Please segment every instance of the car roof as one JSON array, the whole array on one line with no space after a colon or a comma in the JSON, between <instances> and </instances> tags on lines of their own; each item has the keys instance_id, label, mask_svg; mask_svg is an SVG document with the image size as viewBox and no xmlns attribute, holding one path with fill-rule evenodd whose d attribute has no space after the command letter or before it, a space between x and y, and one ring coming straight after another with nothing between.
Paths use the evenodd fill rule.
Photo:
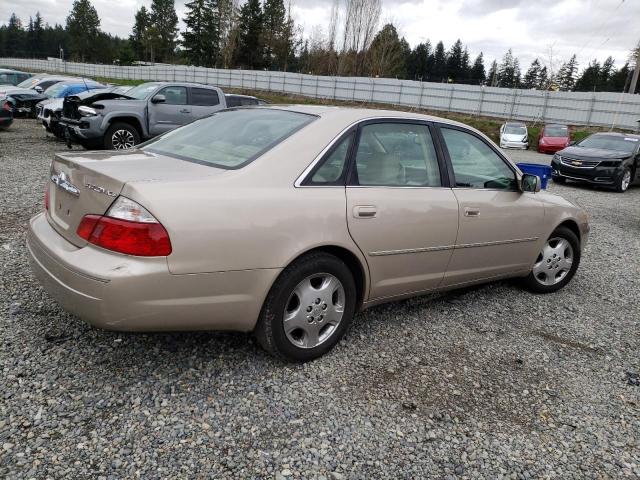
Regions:
<instances>
[{"instance_id":1,"label":"car roof","mask_svg":"<svg viewBox=\"0 0 640 480\"><path fill-rule=\"evenodd\" d=\"M12 69L0 68L0 73L19 73L26 74L29 72L20 71Z\"/></svg>"},{"instance_id":2,"label":"car roof","mask_svg":"<svg viewBox=\"0 0 640 480\"><path fill-rule=\"evenodd\" d=\"M271 105L253 106L241 107L245 108L276 109L309 114L347 124L369 119L383 118L398 119L411 119L434 122L455 126L458 126L477 131L468 125L458 122L443 118L414 112L368 108L359 108L298 104L287 104L275 105Z\"/></svg>"},{"instance_id":3,"label":"car roof","mask_svg":"<svg viewBox=\"0 0 640 480\"><path fill-rule=\"evenodd\" d=\"M102 85L100 83L90 79L74 79L72 80L65 80L58 83L57 85L69 86L82 85Z\"/></svg>"},{"instance_id":4,"label":"car roof","mask_svg":"<svg viewBox=\"0 0 640 480\"><path fill-rule=\"evenodd\" d=\"M201 83L189 82L183 82L175 81L177 82L167 81L153 81L149 82L145 82L139 85L148 85L152 84L160 86L166 86L170 85L190 87L194 87L209 88L213 89L218 88L215 86Z\"/></svg>"},{"instance_id":5,"label":"car roof","mask_svg":"<svg viewBox=\"0 0 640 480\"><path fill-rule=\"evenodd\" d=\"M225 93L225 97L231 97L244 98L257 99L257 97L248 95L238 94L231 93L227 93L226 95Z\"/></svg>"},{"instance_id":6,"label":"car roof","mask_svg":"<svg viewBox=\"0 0 640 480\"><path fill-rule=\"evenodd\" d=\"M568 128L568 125L564 124L550 123L549 124L545 124L544 127L557 127Z\"/></svg>"},{"instance_id":7,"label":"car roof","mask_svg":"<svg viewBox=\"0 0 640 480\"><path fill-rule=\"evenodd\" d=\"M526 127L526 124L521 122L505 122L504 126L513 126L522 127Z\"/></svg>"},{"instance_id":8,"label":"car roof","mask_svg":"<svg viewBox=\"0 0 640 480\"><path fill-rule=\"evenodd\" d=\"M609 136L622 137L638 139L640 140L640 135L636 134L629 133L613 132L597 132L591 135L592 136Z\"/></svg>"}]
</instances>

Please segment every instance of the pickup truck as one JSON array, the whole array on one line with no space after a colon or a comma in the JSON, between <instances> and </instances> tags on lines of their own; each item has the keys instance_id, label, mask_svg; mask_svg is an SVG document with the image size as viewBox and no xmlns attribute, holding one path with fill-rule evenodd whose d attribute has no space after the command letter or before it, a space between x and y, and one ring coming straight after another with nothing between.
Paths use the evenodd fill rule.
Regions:
<instances>
[{"instance_id":1,"label":"pickup truck","mask_svg":"<svg viewBox=\"0 0 640 480\"><path fill-rule=\"evenodd\" d=\"M141 84L114 98L69 96L64 100L61 119L59 123L64 130L69 145L72 140L89 149L101 148L110 149L128 149L146 140L227 107L224 93L219 88L203 84L176 82L150 82Z\"/></svg>"}]
</instances>

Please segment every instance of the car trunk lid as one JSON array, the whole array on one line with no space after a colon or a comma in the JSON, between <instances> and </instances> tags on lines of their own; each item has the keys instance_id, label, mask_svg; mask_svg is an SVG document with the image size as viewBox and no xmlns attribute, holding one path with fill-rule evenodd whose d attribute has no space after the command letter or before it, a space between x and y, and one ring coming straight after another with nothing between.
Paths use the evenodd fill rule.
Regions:
<instances>
[{"instance_id":1,"label":"car trunk lid","mask_svg":"<svg viewBox=\"0 0 640 480\"><path fill-rule=\"evenodd\" d=\"M92 152L88 155L84 152L57 154L52 163L48 185L49 205L48 217L51 224L63 237L76 246L84 246L87 242L76 233L77 228L84 216L89 214L104 215L128 182L182 181L223 174L224 170L183 161L173 158L136 150L122 152ZM153 206L142 205L153 213Z\"/></svg>"}]
</instances>

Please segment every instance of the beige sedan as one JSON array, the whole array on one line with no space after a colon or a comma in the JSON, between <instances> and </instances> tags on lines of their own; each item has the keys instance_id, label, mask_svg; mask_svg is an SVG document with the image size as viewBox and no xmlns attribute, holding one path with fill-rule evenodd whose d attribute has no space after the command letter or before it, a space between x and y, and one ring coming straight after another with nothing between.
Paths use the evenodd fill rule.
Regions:
<instances>
[{"instance_id":1,"label":"beige sedan","mask_svg":"<svg viewBox=\"0 0 640 480\"><path fill-rule=\"evenodd\" d=\"M403 112L310 106L277 106L230 109L182 127L131 151L78 152L55 155L45 197L46 210L31 219L27 242L34 272L51 295L67 310L99 328L128 331L217 329L253 332L268 351L288 360L307 361L328 352L344 334L356 312L370 306L435 291L447 290L508 277L521 277L523 285L535 292L554 292L568 283L575 274L589 230L586 213L568 201L539 189L537 176L523 175L487 137L465 125L438 118Z\"/></svg>"}]
</instances>

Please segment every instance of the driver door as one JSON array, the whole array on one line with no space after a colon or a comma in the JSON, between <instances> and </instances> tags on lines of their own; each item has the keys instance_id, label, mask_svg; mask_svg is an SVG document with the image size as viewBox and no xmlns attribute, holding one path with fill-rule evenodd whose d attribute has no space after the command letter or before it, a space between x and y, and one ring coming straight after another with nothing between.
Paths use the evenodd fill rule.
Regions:
<instances>
[{"instance_id":1,"label":"driver door","mask_svg":"<svg viewBox=\"0 0 640 480\"><path fill-rule=\"evenodd\" d=\"M185 124L191 121L191 110L187 100L187 87L181 86L167 86L154 94L149 100L148 106L149 116L149 131L152 136L156 136ZM165 101L160 103L153 103L152 100L156 95L165 95Z\"/></svg>"},{"instance_id":2,"label":"driver door","mask_svg":"<svg viewBox=\"0 0 640 480\"><path fill-rule=\"evenodd\" d=\"M442 125L439 130L443 149L448 157L454 178L454 193L459 205L459 228L455 248L443 282L443 286L463 284L527 271L537 256L544 215L544 206L534 193L524 193L519 190L515 170L485 139L473 132L463 128Z\"/></svg>"}]
</instances>

